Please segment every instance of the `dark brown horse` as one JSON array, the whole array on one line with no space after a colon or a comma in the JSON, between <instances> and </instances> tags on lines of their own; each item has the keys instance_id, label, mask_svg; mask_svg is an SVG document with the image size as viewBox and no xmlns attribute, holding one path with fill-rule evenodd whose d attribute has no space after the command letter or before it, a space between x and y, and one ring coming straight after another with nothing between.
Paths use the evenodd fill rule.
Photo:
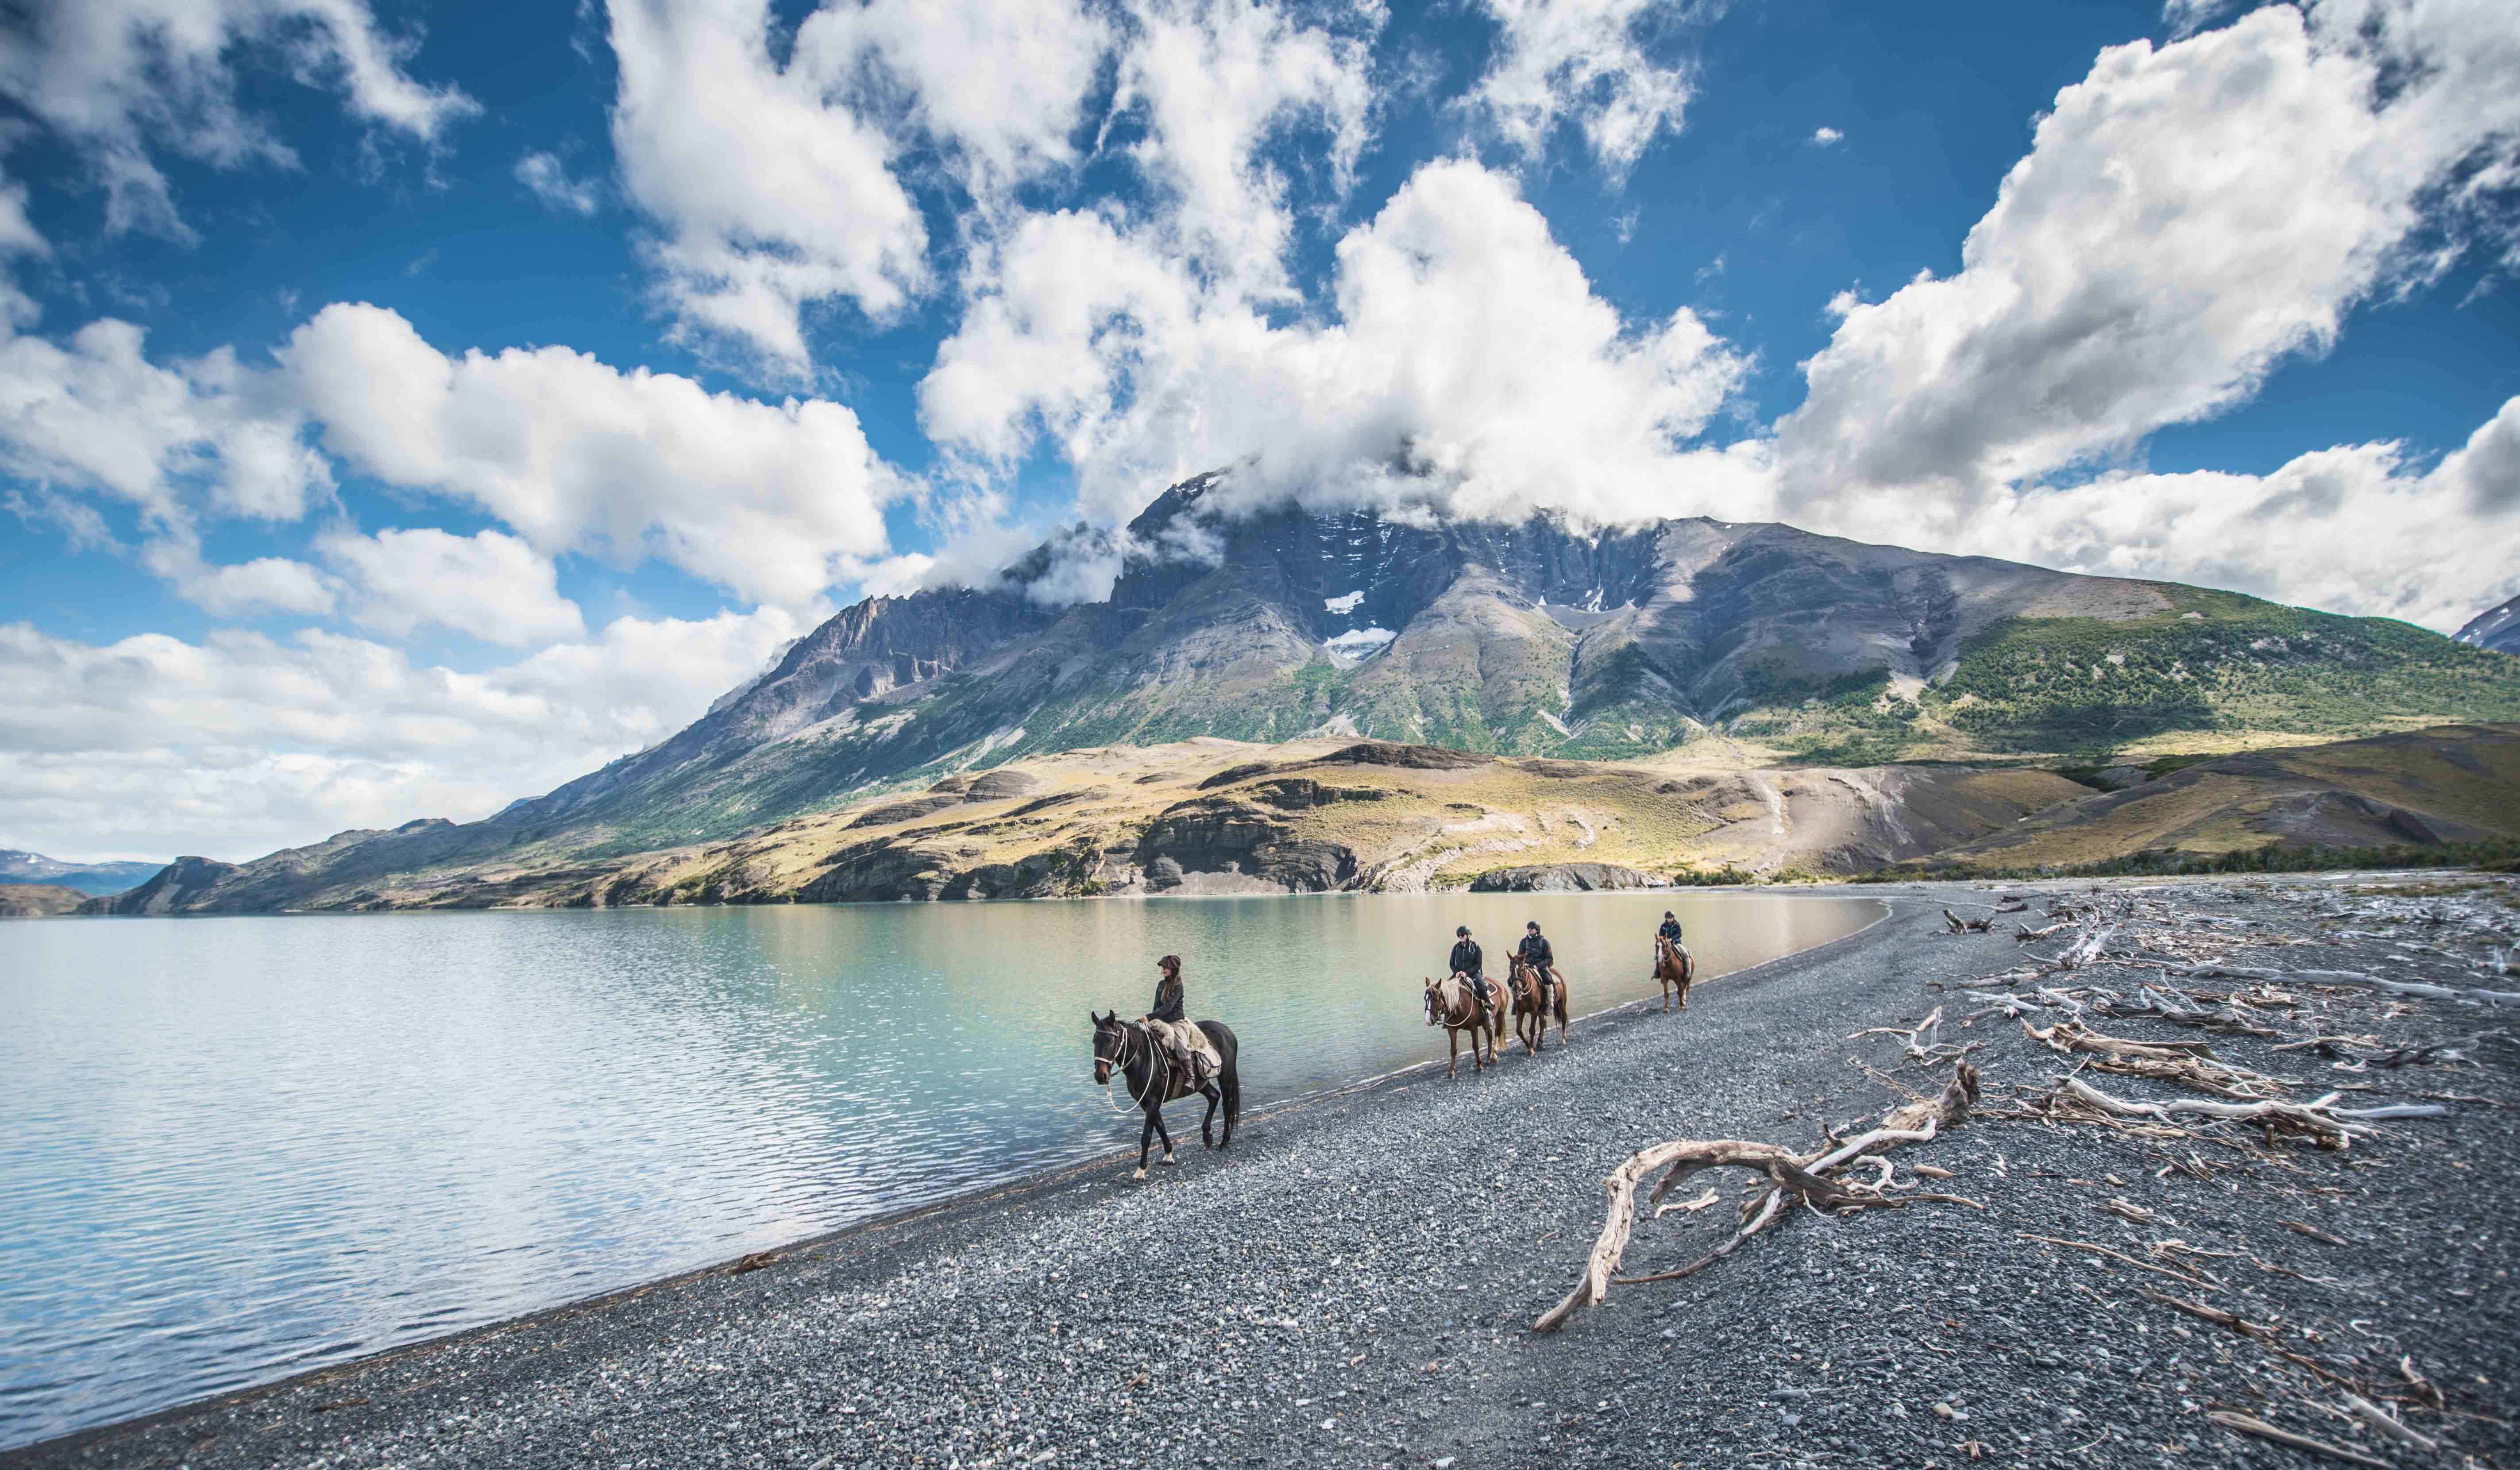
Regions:
<instances>
[{"instance_id":1,"label":"dark brown horse","mask_svg":"<svg viewBox=\"0 0 2520 1470\"><path fill-rule=\"evenodd\" d=\"M1117 1077L1144 1114L1139 1161L1133 1179L1145 1180L1149 1140L1160 1134L1164 1147L1163 1164L1177 1164L1174 1141L1162 1121L1161 1108L1167 1102L1193 1095L1205 1096L1209 1104L1202 1118L1201 1140L1207 1146L1221 1149L1230 1144L1239 1112L1238 1043L1234 1033L1220 1021L1204 1020L1193 1023L1206 1035L1222 1057L1222 1067L1203 1087L1194 1085L1190 1069L1143 1023L1119 1020L1115 1011L1106 1015L1090 1015L1094 1023L1094 1078L1097 1085L1107 1086ZM1210 1127L1222 1112L1224 1136L1216 1138Z\"/></svg>"},{"instance_id":2,"label":"dark brown horse","mask_svg":"<svg viewBox=\"0 0 2520 1470\"><path fill-rule=\"evenodd\" d=\"M1688 1009L1688 994L1694 977L1694 957L1683 946L1676 946L1666 937L1658 934L1655 939L1656 951L1654 977L1662 986L1667 1013L1673 1008L1672 1001L1676 989L1679 1008Z\"/></svg>"},{"instance_id":3,"label":"dark brown horse","mask_svg":"<svg viewBox=\"0 0 2520 1470\"><path fill-rule=\"evenodd\" d=\"M1534 1054L1543 1047L1548 1023L1553 1018L1557 1024L1561 1046L1565 1044L1568 1009L1567 984L1562 975L1557 975L1548 997L1550 1004L1544 1008L1538 978L1532 967L1516 955L1511 961L1512 1010L1515 1034L1526 1047L1527 1053Z\"/></svg>"},{"instance_id":4,"label":"dark brown horse","mask_svg":"<svg viewBox=\"0 0 2520 1470\"><path fill-rule=\"evenodd\" d=\"M1496 1060L1498 1040L1506 1022L1502 987L1491 984L1483 1001L1464 977L1456 974L1441 982L1427 977L1424 988L1424 1002L1428 1025L1445 1027L1450 1050L1447 1078L1457 1075L1460 1032L1470 1031L1475 1071L1483 1071L1487 1062Z\"/></svg>"}]
</instances>

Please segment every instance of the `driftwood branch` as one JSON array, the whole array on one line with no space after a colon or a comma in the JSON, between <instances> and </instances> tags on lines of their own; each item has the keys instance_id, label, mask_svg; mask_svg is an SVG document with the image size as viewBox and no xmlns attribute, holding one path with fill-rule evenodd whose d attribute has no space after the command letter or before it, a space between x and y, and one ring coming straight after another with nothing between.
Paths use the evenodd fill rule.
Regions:
<instances>
[{"instance_id":1,"label":"driftwood branch","mask_svg":"<svg viewBox=\"0 0 2520 1470\"><path fill-rule=\"evenodd\" d=\"M1603 1180L1609 1206L1580 1280L1563 1300L1534 1322L1534 1332L1555 1331L1581 1307L1599 1304L1613 1283L1635 1225L1638 1188L1648 1175L1663 1171L1647 1201L1655 1204L1676 1185L1706 1170L1729 1167L1749 1169L1768 1178L1769 1187L1751 1207L1739 1230L1710 1253L1684 1268L1630 1281L1671 1279L1695 1272L1731 1254L1739 1244L1779 1221L1794 1202L1831 1216L1865 1208L1902 1206L1914 1197L1890 1195L1874 1185L1830 1177L1830 1173L1861 1157L1904 1143L1930 1140L1942 1128L1961 1122L1978 1095L1977 1072L1963 1059L1940 1095L1894 1108L1872 1129L1816 1155L1799 1155L1773 1143L1734 1139L1680 1139L1654 1145L1632 1156Z\"/></svg>"},{"instance_id":2,"label":"driftwood branch","mask_svg":"<svg viewBox=\"0 0 2520 1470\"><path fill-rule=\"evenodd\" d=\"M2317 969L2286 971L2264 967L2208 965L2177 966L2179 973L2197 978L2233 978L2268 982L2367 988L2402 997L2472 1002L2500 1006L2520 1006L2520 993L2478 989L2463 990L2425 982L2391 981L2358 971Z\"/></svg>"},{"instance_id":3,"label":"driftwood branch","mask_svg":"<svg viewBox=\"0 0 2520 1470\"><path fill-rule=\"evenodd\" d=\"M2103 1093L2078 1078L2067 1078L2062 1085L2062 1094L2109 1116L2145 1118L2171 1125L2185 1116L2236 1122L2259 1122L2269 1127L2307 1136L2324 1147L2347 1148L2353 1138L2371 1134L2358 1114L2334 1108L2339 1093L2329 1093L2308 1104L2270 1099L2241 1102L2220 1102L2179 1098L2164 1102L2132 1102ZM2366 1111L2406 1117L2392 1108Z\"/></svg>"},{"instance_id":4,"label":"driftwood branch","mask_svg":"<svg viewBox=\"0 0 2520 1470\"><path fill-rule=\"evenodd\" d=\"M2346 1448L2278 1428L2253 1416L2227 1410L2210 1410L2204 1415L2208 1420L2228 1429L2291 1448L2360 1465L2378 1467L2382 1470L2392 1470L2391 1462Z\"/></svg>"},{"instance_id":5,"label":"driftwood branch","mask_svg":"<svg viewBox=\"0 0 2520 1470\"><path fill-rule=\"evenodd\" d=\"M2043 1030L2022 1020L2024 1034L2060 1053L2088 1057L2092 1065L2105 1071L2174 1083L2229 1099L2252 1102L2288 1086L2281 1080L2219 1062L2206 1043L2195 1041L2141 1043L2104 1035L2073 1021L2062 1021Z\"/></svg>"}]
</instances>

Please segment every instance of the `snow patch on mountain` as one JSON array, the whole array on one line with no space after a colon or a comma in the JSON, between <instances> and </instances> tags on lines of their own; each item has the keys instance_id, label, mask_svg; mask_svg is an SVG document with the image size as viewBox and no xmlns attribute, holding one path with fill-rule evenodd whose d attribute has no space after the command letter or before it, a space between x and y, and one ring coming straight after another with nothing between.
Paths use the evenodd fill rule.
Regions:
<instances>
[{"instance_id":1,"label":"snow patch on mountain","mask_svg":"<svg viewBox=\"0 0 2520 1470\"><path fill-rule=\"evenodd\" d=\"M1394 631L1378 627L1370 627L1342 633L1327 641L1327 646L1333 651L1349 657L1361 659L1381 651L1398 636Z\"/></svg>"}]
</instances>

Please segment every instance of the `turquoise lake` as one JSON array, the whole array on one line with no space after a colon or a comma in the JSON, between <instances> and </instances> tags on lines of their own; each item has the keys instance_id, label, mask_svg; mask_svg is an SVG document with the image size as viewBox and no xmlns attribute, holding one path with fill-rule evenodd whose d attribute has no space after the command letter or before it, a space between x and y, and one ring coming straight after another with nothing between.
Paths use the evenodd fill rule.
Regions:
<instances>
[{"instance_id":1,"label":"turquoise lake","mask_svg":"<svg viewBox=\"0 0 2520 1470\"><path fill-rule=\"evenodd\" d=\"M1192 1015L1226 1020L1240 1036L1246 1109L1445 1053L1418 1007L1421 977L1441 967L1456 922L1471 924L1497 970L1526 917L1543 922L1583 1013L1651 994L1649 934L1664 908L1678 910L1706 978L1855 932L1883 912L1869 899L1654 892L1599 895L1321 897L0 922L0 1448L16 1446L733 1258L1136 1141L1137 1123L1091 1084L1089 1007L1145 1010L1160 953L1184 955ZM1167 1115L1194 1149L1197 1103Z\"/></svg>"}]
</instances>

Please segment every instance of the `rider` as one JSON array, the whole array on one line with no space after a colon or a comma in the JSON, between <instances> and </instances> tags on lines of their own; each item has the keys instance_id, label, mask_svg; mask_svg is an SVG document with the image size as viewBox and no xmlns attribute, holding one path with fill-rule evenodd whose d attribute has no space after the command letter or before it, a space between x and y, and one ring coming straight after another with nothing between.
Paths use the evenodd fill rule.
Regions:
<instances>
[{"instance_id":1,"label":"rider","mask_svg":"<svg viewBox=\"0 0 2520 1470\"><path fill-rule=\"evenodd\" d=\"M1154 1024L1177 1058L1187 1066L1195 1089L1206 1087L1211 1062L1203 1039L1186 1019L1184 986L1181 977L1181 960L1178 956L1165 955L1156 961L1160 976L1152 1006L1143 1020Z\"/></svg>"},{"instance_id":2,"label":"rider","mask_svg":"<svg viewBox=\"0 0 2520 1470\"><path fill-rule=\"evenodd\" d=\"M1465 925L1456 927L1457 941L1451 952L1448 962L1451 973L1466 978L1483 1005L1488 998L1488 983L1483 975L1483 957L1481 949L1470 937L1470 929Z\"/></svg>"},{"instance_id":3,"label":"rider","mask_svg":"<svg viewBox=\"0 0 2520 1470\"><path fill-rule=\"evenodd\" d=\"M1548 1007L1550 988L1555 976L1552 947L1543 935L1537 920L1526 923L1526 933L1517 948L1516 955L1534 972L1540 991L1540 1001L1544 1009Z\"/></svg>"},{"instance_id":4,"label":"rider","mask_svg":"<svg viewBox=\"0 0 2520 1470\"><path fill-rule=\"evenodd\" d=\"M1666 911L1657 932L1657 937L1670 943L1676 953L1683 947L1683 928L1671 911ZM1656 967L1661 962L1658 949L1655 956Z\"/></svg>"}]
</instances>

